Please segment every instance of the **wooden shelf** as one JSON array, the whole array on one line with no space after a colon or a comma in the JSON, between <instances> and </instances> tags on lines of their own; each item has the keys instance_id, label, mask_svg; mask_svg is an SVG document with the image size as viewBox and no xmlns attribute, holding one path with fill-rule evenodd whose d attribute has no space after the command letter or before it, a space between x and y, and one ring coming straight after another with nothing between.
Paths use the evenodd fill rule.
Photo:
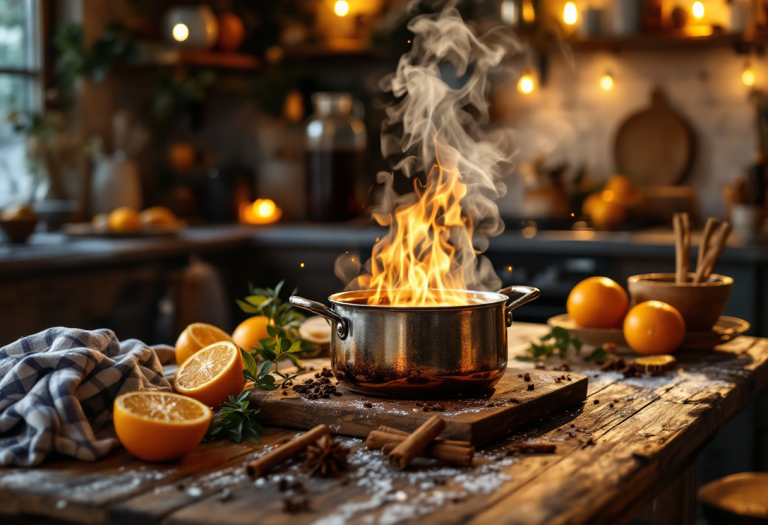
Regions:
<instances>
[{"instance_id":1,"label":"wooden shelf","mask_svg":"<svg viewBox=\"0 0 768 525\"><path fill-rule=\"evenodd\" d=\"M261 62L258 57L248 54L233 52L207 51L161 48L145 46L140 53L140 58L134 61L132 65L145 66L189 66L241 70L255 70L261 68Z\"/></svg>"},{"instance_id":2,"label":"wooden shelf","mask_svg":"<svg viewBox=\"0 0 768 525\"><path fill-rule=\"evenodd\" d=\"M694 36L682 34L647 34L622 37L609 36L597 37L586 39L577 38L565 40L561 43L553 42L540 43L532 42L532 46L544 49L555 49L565 45L569 46L574 52L605 51L609 52L638 51L695 50L700 49L727 48L731 47L741 52L746 51L751 47L757 45L764 45L767 41L764 35L757 35L751 39L739 34L716 34L704 36Z\"/></svg>"}]
</instances>

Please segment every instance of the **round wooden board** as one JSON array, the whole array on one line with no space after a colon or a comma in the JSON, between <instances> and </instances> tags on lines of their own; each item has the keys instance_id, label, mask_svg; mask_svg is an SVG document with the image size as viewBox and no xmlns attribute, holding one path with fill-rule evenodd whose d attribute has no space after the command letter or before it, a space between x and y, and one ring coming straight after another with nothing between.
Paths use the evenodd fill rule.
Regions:
<instances>
[{"instance_id":1,"label":"round wooden board","mask_svg":"<svg viewBox=\"0 0 768 525\"><path fill-rule=\"evenodd\" d=\"M630 116L620 127L615 138L614 153L616 172L628 176L639 186L667 186L679 183L690 167L693 154L693 137L690 129L682 117L667 105L665 98L659 88L654 88L651 97L651 106Z\"/></svg>"},{"instance_id":2,"label":"round wooden board","mask_svg":"<svg viewBox=\"0 0 768 525\"><path fill-rule=\"evenodd\" d=\"M717 323L710 332L687 332L680 348L681 350L708 349L731 340L749 330L750 324L746 321L733 317L721 316ZM599 329L578 327L567 313L550 318L546 323L551 327L563 327L586 344L593 346L599 346L605 343L611 343L623 348L628 348L622 329Z\"/></svg>"}]
</instances>

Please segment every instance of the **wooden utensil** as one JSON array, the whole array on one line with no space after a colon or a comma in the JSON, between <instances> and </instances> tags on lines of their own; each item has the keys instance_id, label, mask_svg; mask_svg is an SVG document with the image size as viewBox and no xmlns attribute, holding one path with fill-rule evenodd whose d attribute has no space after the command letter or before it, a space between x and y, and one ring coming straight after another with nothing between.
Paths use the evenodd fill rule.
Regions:
<instances>
[{"instance_id":1,"label":"wooden utensil","mask_svg":"<svg viewBox=\"0 0 768 525\"><path fill-rule=\"evenodd\" d=\"M629 117L620 127L615 139L614 150L614 158L617 172L627 175L640 186L673 185L680 181L691 165L694 139L689 127L681 116L668 106L660 88L656 87L652 90L651 103L649 107Z\"/></svg>"}]
</instances>

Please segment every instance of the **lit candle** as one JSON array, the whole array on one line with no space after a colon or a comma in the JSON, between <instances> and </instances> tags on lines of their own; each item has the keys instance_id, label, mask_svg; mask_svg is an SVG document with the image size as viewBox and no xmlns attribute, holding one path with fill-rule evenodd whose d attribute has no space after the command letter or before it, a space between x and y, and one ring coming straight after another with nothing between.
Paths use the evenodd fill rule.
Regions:
<instances>
[{"instance_id":1,"label":"lit candle","mask_svg":"<svg viewBox=\"0 0 768 525\"><path fill-rule=\"evenodd\" d=\"M254 202L241 205L239 213L240 222L248 224L268 224L273 223L279 220L282 214L282 210L270 199L259 199Z\"/></svg>"}]
</instances>

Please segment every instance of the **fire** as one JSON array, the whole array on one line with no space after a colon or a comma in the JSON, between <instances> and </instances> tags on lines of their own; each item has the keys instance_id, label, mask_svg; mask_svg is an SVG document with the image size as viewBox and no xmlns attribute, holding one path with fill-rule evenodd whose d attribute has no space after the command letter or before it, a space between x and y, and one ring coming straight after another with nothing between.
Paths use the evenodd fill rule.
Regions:
<instances>
[{"instance_id":1,"label":"fire","mask_svg":"<svg viewBox=\"0 0 768 525\"><path fill-rule=\"evenodd\" d=\"M455 164L450 161L451 149L437 146L436 163L432 168L423 188L415 184L418 201L397 208L388 235L374 246L369 287L376 292L368 299L368 304L390 304L396 306L437 306L466 304L466 296L457 291L466 289L464 275L461 265L461 254L457 253L456 244L471 242L472 220L462 215L461 202L468 191Z\"/></svg>"}]
</instances>

